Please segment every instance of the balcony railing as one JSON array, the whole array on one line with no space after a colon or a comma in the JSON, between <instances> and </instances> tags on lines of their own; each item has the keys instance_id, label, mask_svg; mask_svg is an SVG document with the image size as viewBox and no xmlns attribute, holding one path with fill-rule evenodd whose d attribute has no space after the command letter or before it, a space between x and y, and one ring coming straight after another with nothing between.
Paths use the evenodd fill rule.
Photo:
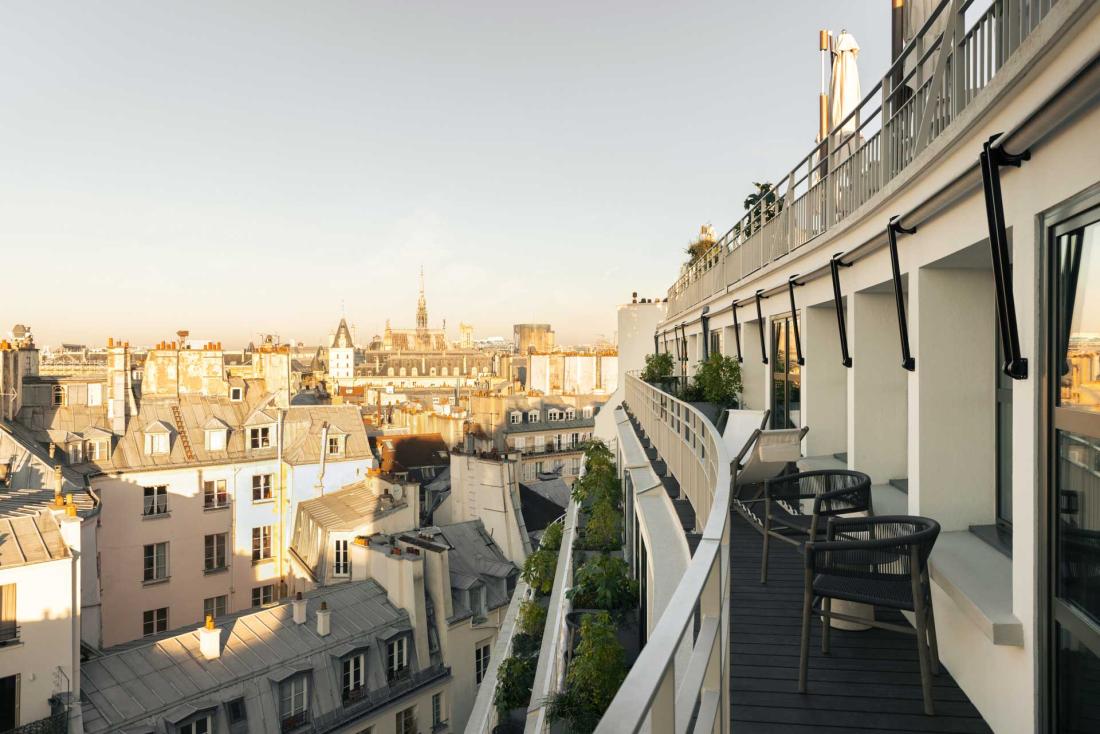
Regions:
<instances>
[{"instance_id":1,"label":"balcony railing","mask_svg":"<svg viewBox=\"0 0 1100 734\"><path fill-rule=\"evenodd\" d=\"M671 599L649 635L648 640L597 728L597 732L636 732L647 725L651 732L687 732L694 716L694 732L729 732L729 609L730 457L717 430L700 411L629 374L626 380L625 402L694 507L703 536ZM686 666L678 669L676 652L686 640L692 649Z\"/></svg>"},{"instance_id":2,"label":"balcony railing","mask_svg":"<svg viewBox=\"0 0 1100 734\"><path fill-rule=\"evenodd\" d=\"M411 672L386 686L361 693L355 700L344 702L342 706L312 717L313 726L312 730L321 733L337 730L347 724L387 705L410 692L435 681L450 677L451 669L441 663Z\"/></svg>"},{"instance_id":3,"label":"balcony railing","mask_svg":"<svg viewBox=\"0 0 1100 734\"><path fill-rule=\"evenodd\" d=\"M992 0L983 12L980 0L943 0L907 47L855 109L846 118L834 124L828 136L814 147L752 208L704 254L692 263L668 291L668 316L673 317L825 233L865 204L911 164L920 152L949 126L985 87L1047 14L1058 0Z\"/></svg>"}]
</instances>

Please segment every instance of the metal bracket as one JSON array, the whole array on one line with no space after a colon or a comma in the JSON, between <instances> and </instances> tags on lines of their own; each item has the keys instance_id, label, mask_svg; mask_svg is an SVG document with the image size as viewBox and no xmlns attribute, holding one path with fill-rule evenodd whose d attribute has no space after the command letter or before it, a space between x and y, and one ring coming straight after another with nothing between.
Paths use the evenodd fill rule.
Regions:
<instances>
[{"instance_id":1,"label":"metal bracket","mask_svg":"<svg viewBox=\"0 0 1100 734\"><path fill-rule=\"evenodd\" d=\"M902 226L899 221L900 217L896 215L890 219L887 228L887 232L898 320L902 357L902 367L909 371L915 371L915 360L912 356L910 350L906 313L897 250L897 233L912 234L916 233L916 228L907 228Z\"/></svg>"},{"instance_id":2,"label":"metal bracket","mask_svg":"<svg viewBox=\"0 0 1100 734\"><path fill-rule=\"evenodd\" d=\"M761 300L767 296L762 296L763 290L757 290L755 294L755 300L756 308L759 324L759 328L760 344L763 364L768 364L768 358L766 349L766 345L764 333L766 326L762 315Z\"/></svg>"},{"instance_id":3,"label":"metal bracket","mask_svg":"<svg viewBox=\"0 0 1100 734\"><path fill-rule=\"evenodd\" d=\"M837 253L830 259L830 266L835 307L837 319L840 346L842 357L842 363L845 368L851 368L853 362L849 353L846 329L846 319L840 285L839 272L839 267L851 267L851 263L843 263L842 258L843 253Z\"/></svg>"},{"instance_id":4,"label":"metal bracket","mask_svg":"<svg viewBox=\"0 0 1100 734\"><path fill-rule=\"evenodd\" d=\"M1006 375L1015 380L1027 379L1028 373L1028 360L1021 355L1012 281L1012 270L1008 247L999 169L1003 166L1021 167L1022 162L1030 159L1030 151L1026 150L1018 154L1011 154L1001 148L996 148L992 145L1002 134L998 133L986 141L979 157L981 165L991 252L995 282L999 331L1005 359L1002 369Z\"/></svg>"},{"instance_id":5,"label":"metal bracket","mask_svg":"<svg viewBox=\"0 0 1100 734\"><path fill-rule=\"evenodd\" d=\"M744 362L741 345L740 332L739 324L737 314L737 302L735 299L731 305L734 327L734 331L737 355L737 360L740 364Z\"/></svg>"},{"instance_id":6,"label":"metal bracket","mask_svg":"<svg viewBox=\"0 0 1100 734\"><path fill-rule=\"evenodd\" d=\"M703 353L703 360L706 361L709 357L709 317L708 315L710 306L704 306L700 316L700 320L702 333Z\"/></svg>"},{"instance_id":7,"label":"metal bracket","mask_svg":"<svg viewBox=\"0 0 1100 734\"><path fill-rule=\"evenodd\" d=\"M788 278L788 288L794 331L796 351L796 361L801 366L805 365L805 360L802 351L800 337L800 331L794 292L794 287L804 285L801 283L797 282L797 274Z\"/></svg>"}]
</instances>

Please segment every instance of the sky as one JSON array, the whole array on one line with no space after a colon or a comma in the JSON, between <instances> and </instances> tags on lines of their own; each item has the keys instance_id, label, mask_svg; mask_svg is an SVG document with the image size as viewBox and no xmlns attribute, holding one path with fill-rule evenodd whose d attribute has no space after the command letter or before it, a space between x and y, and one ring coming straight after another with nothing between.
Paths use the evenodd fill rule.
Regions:
<instances>
[{"instance_id":1,"label":"sky","mask_svg":"<svg viewBox=\"0 0 1100 734\"><path fill-rule=\"evenodd\" d=\"M616 307L632 296L663 297L676 276L685 245L706 221L722 232L738 219L753 181L780 179L812 146L817 127L818 28L847 29L860 43L859 65L865 94L888 67L890 0L802 0L687 2L285 2L38 2L6 5L0 38L0 332L17 322L31 325L41 346L67 341L101 345L110 336L146 345L188 328L192 335L239 347L265 332L315 344L332 332L343 313L362 341L385 328L414 326L419 267L424 266L430 325L472 323L477 337L510 335L513 322L551 322L561 344L614 337Z\"/></svg>"}]
</instances>

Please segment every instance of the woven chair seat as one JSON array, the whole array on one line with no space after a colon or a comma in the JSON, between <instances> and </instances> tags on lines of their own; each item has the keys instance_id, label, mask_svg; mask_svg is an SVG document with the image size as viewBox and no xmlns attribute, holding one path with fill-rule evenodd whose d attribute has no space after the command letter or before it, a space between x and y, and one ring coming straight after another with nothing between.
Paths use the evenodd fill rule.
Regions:
<instances>
[{"instance_id":1,"label":"woven chair seat","mask_svg":"<svg viewBox=\"0 0 1100 734\"><path fill-rule=\"evenodd\" d=\"M901 578L894 580L879 578L872 579L853 576L829 575L820 574L814 578L812 589L815 595L907 611L914 611L911 582L910 578Z\"/></svg>"}]
</instances>

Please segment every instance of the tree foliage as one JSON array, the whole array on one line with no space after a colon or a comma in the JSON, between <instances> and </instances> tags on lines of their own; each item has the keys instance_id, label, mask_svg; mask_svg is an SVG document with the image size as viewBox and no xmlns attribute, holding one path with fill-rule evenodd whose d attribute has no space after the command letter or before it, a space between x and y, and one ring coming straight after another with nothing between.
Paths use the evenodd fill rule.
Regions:
<instances>
[{"instance_id":1,"label":"tree foliage","mask_svg":"<svg viewBox=\"0 0 1100 734\"><path fill-rule=\"evenodd\" d=\"M643 381L653 384L665 381L672 377L674 369L673 357L670 353L664 352L663 353L651 354L645 356L645 366L640 376Z\"/></svg>"},{"instance_id":2,"label":"tree foliage","mask_svg":"<svg viewBox=\"0 0 1100 734\"><path fill-rule=\"evenodd\" d=\"M553 588L558 554L543 547L528 556L524 563L521 578L539 594L544 595L550 594Z\"/></svg>"},{"instance_id":3,"label":"tree foliage","mask_svg":"<svg viewBox=\"0 0 1100 734\"><path fill-rule=\"evenodd\" d=\"M504 719L510 710L528 706L536 672L538 656L520 656L512 655L501 662L498 672L498 681L494 696L494 703L500 719Z\"/></svg>"},{"instance_id":4,"label":"tree foliage","mask_svg":"<svg viewBox=\"0 0 1100 734\"><path fill-rule=\"evenodd\" d=\"M535 600L525 600L520 605L519 609L517 626L521 633L537 637L541 637L547 618L547 610Z\"/></svg>"},{"instance_id":5,"label":"tree foliage","mask_svg":"<svg viewBox=\"0 0 1100 734\"><path fill-rule=\"evenodd\" d=\"M579 644L566 676L567 690L548 700L548 713L552 720L568 722L570 731L586 734L593 731L625 679L627 672L625 651L616 638L616 628L609 614L605 612L586 615L582 620Z\"/></svg>"},{"instance_id":6,"label":"tree foliage","mask_svg":"<svg viewBox=\"0 0 1100 734\"><path fill-rule=\"evenodd\" d=\"M623 559L605 555L587 559L577 570L574 576L574 584L567 593L575 608L599 609L613 611L635 607L638 601L639 584L629 576L629 567Z\"/></svg>"},{"instance_id":7,"label":"tree foliage","mask_svg":"<svg viewBox=\"0 0 1100 734\"><path fill-rule=\"evenodd\" d=\"M620 513L606 498L602 498L592 508L584 533L584 546L589 550L602 550L606 551L618 549L622 544L621 527L622 518Z\"/></svg>"},{"instance_id":8,"label":"tree foliage","mask_svg":"<svg viewBox=\"0 0 1100 734\"><path fill-rule=\"evenodd\" d=\"M560 550L563 536L563 524L560 522L552 522L545 530L540 542L540 548L556 552Z\"/></svg>"}]
</instances>

